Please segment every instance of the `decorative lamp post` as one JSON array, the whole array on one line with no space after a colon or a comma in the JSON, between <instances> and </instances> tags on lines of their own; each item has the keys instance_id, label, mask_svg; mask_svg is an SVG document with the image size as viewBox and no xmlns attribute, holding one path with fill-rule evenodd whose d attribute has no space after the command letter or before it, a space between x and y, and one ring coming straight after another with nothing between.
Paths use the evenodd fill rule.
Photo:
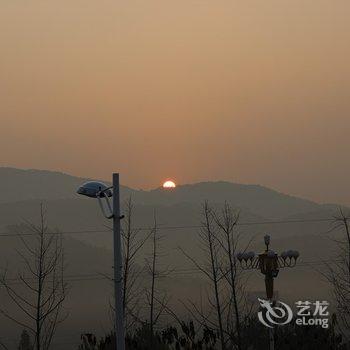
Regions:
<instances>
[{"instance_id":1,"label":"decorative lamp post","mask_svg":"<svg viewBox=\"0 0 350 350\"><path fill-rule=\"evenodd\" d=\"M243 270L259 269L260 271L265 277L266 297L272 304L274 295L274 280L278 275L279 269L283 268L294 267L299 256L299 252L294 250L283 251L280 255L269 249L270 241L270 236L265 234L264 239L266 247L265 251L257 255L253 252L238 253L237 258ZM274 342L273 329L269 328L270 350L274 350Z\"/></svg>"},{"instance_id":2,"label":"decorative lamp post","mask_svg":"<svg viewBox=\"0 0 350 350\"><path fill-rule=\"evenodd\" d=\"M267 299L272 300L274 293L274 286L273 281L278 275L280 268L294 267L299 256L299 252L294 250L283 251L280 255L269 249L270 241L270 236L265 234L264 241L266 246L266 250L260 254L257 255L253 252L246 252L237 254L237 258L243 270L259 269L264 276L265 274L265 281L266 293Z\"/></svg>"}]
</instances>

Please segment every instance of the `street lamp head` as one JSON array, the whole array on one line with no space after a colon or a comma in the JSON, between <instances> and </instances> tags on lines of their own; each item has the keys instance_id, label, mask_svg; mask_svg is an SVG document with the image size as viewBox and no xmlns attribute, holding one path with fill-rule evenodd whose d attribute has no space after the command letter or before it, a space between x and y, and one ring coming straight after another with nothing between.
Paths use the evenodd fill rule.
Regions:
<instances>
[{"instance_id":1,"label":"street lamp head","mask_svg":"<svg viewBox=\"0 0 350 350\"><path fill-rule=\"evenodd\" d=\"M239 252L236 256L237 259L243 268L246 269L252 268L255 262L255 258L256 254L252 251L248 252Z\"/></svg>"},{"instance_id":2,"label":"street lamp head","mask_svg":"<svg viewBox=\"0 0 350 350\"><path fill-rule=\"evenodd\" d=\"M294 251L292 250L288 250L287 252L287 256L288 258L292 258L294 255Z\"/></svg>"},{"instance_id":3,"label":"street lamp head","mask_svg":"<svg viewBox=\"0 0 350 350\"><path fill-rule=\"evenodd\" d=\"M290 254L290 257L296 259L299 257L299 252L294 250L292 250Z\"/></svg>"},{"instance_id":4,"label":"street lamp head","mask_svg":"<svg viewBox=\"0 0 350 350\"><path fill-rule=\"evenodd\" d=\"M294 257L296 260L299 256L301 254L297 251L294 251Z\"/></svg>"},{"instance_id":5,"label":"street lamp head","mask_svg":"<svg viewBox=\"0 0 350 350\"><path fill-rule=\"evenodd\" d=\"M255 252L251 251L247 253L247 255L250 260L254 259L255 255Z\"/></svg>"},{"instance_id":6,"label":"street lamp head","mask_svg":"<svg viewBox=\"0 0 350 350\"><path fill-rule=\"evenodd\" d=\"M105 217L109 219L113 218L113 212L112 205L108 197L113 197L113 192L109 189L112 187L108 187L104 183L97 181L90 181L84 183L78 188L77 193L91 198L97 198L101 209ZM105 202L105 205L102 203Z\"/></svg>"},{"instance_id":7,"label":"street lamp head","mask_svg":"<svg viewBox=\"0 0 350 350\"><path fill-rule=\"evenodd\" d=\"M91 198L106 197L111 197L112 195L112 191L104 183L96 181L88 181L90 182L86 182L79 187L77 191L78 194L86 196Z\"/></svg>"},{"instance_id":8,"label":"street lamp head","mask_svg":"<svg viewBox=\"0 0 350 350\"><path fill-rule=\"evenodd\" d=\"M276 257L276 253L272 250L269 250L266 254L267 257L272 258Z\"/></svg>"},{"instance_id":9,"label":"street lamp head","mask_svg":"<svg viewBox=\"0 0 350 350\"><path fill-rule=\"evenodd\" d=\"M270 236L269 235L265 235L264 238L264 242L266 246L266 249L267 251L270 243Z\"/></svg>"}]
</instances>

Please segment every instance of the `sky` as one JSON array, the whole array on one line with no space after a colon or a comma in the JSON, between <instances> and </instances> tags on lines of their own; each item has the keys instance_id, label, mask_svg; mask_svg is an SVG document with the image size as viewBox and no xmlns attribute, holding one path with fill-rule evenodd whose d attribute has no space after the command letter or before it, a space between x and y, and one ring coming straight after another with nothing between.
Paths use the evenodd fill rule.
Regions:
<instances>
[{"instance_id":1,"label":"sky","mask_svg":"<svg viewBox=\"0 0 350 350\"><path fill-rule=\"evenodd\" d=\"M113 171L120 171L123 184L146 189L158 186L169 177L179 183L218 180L260 184L288 193L323 202L350 203L349 173L350 125L350 2L346 0L214 0L163 0L97 1L75 0L45 1L0 0L0 166L57 170L85 177L108 179Z\"/></svg>"}]
</instances>

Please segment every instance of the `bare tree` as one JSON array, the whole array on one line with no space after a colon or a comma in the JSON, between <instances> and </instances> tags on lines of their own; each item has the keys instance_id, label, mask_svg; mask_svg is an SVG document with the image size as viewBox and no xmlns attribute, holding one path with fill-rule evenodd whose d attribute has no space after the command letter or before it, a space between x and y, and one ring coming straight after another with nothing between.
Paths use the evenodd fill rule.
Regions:
<instances>
[{"instance_id":1,"label":"bare tree","mask_svg":"<svg viewBox=\"0 0 350 350\"><path fill-rule=\"evenodd\" d=\"M153 228L151 232L152 246L152 251L150 259L146 259L147 267L151 282L150 288L146 290L146 295L147 301L149 308L149 313L148 322L150 330L151 345L152 345L154 333L154 327L166 307L168 301L165 292L160 297L157 282L159 278L166 277L169 273L169 268L160 268L160 259L161 255L160 248L160 242L162 238L158 230L156 213L154 213L154 224Z\"/></svg>"},{"instance_id":2,"label":"bare tree","mask_svg":"<svg viewBox=\"0 0 350 350\"><path fill-rule=\"evenodd\" d=\"M349 216L345 214L342 208L339 209L339 214L334 217L334 224L331 230L343 230L346 236L342 239L333 239L336 243L338 247L338 254L336 259L330 263L325 263L326 267L325 272L321 272L331 284L333 289L333 293L337 306L338 315L341 322L338 324L341 329L349 329L350 323L350 245ZM348 336L348 334L343 331L344 336Z\"/></svg>"},{"instance_id":3,"label":"bare tree","mask_svg":"<svg viewBox=\"0 0 350 350\"><path fill-rule=\"evenodd\" d=\"M64 254L61 235L50 233L46 221L43 205L40 206L40 222L38 226L30 223L21 226L27 236L29 231L30 240L24 238L23 232L19 234L24 251L17 251L23 263L24 270L19 272L16 282L11 281L8 277L7 271L0 277L0 283L5 289L9 298L18 309L23 317L17 317L5 310L0 310L5 317L23 327L32 333L34 337L34 346L36 350L48 350L51 344L58 324L62 322L66 317L63 313L63 304L67 294L67 285L64 279Z\"/></svg>"},{"instance_id":4,"label":"bare tree","mask_svg":"<svg viewBox=\"0 0 350 350\"><path fill-rule=\"evenodd\" d=\"M137 263L136 259L138 254L150 236L151 233L145 235L141 235L141 230L134 227L134 205L130 196L125 202L125 207L124 211L125 215L123 222L122 230L124 262L123 281L123 304L126 329L130 329L138 318L138 308L142 291L139 281L143 270Z\"/></svg>"},{"instance_id":5,"label":"bare tree","mask_svg":"<svg viewBox=\"0 0 350 350\"><path fill-rule=\"evenodd\" d=\"M220 246L218 242L218 232L215 220L215 215L213 210L206 201L203 205L202 212L202 218L201 229L199 233L200 242L206 258L206 260L203 264L194 259L192 256L180 248L183 253L208 279L214 295L214 302L208 295L208 300L211 306L215 309L216 317L216 322L212 321L209 316L210 312L206 315L202 306L200 307L191 302L191 311L187 306L187 310L191 312L192 316L203 326L210 325L214 328L218 329L221 347L222 350L226 349L226 345L224 325L224 310L228 304L224 305L223 304L220 291L220 283L223 279L221 259L219 261L219 255Z\"/></svg>"},{"instance_id":6,"label":"bare tree","mask_svg":"<svg viewBox=\"0 0 350 350\"><path fill-rule=\"evenodd\" d=\"M242 289L239 283L239 271L237 268L236 253L240 235L236 228L239 218L239 213L234 211L226 201L220 215L214 214L215 221L223 235L223 240L218 236L218 240L221 247L227 260L227 265L225 261L224 273L223 274L228 282L230 290L231 297L230 299L233 305L232 308L230 304L228 315L227 330L229 334L232 334L230 338L233 343L232 346L237 345L238 350L242 350L241 325L239 305L240 300L239 293ZM233 328L235 328L235 333L234 335Z\"/></svg>"}]
</instances>

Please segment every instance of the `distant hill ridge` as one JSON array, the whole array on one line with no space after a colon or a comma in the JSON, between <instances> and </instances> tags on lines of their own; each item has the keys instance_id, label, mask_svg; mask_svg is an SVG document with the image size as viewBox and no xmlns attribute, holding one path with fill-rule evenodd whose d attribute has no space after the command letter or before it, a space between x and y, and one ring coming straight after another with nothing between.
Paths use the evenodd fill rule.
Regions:
<instances>
[{"instance_id":1,"label":"distant hill ridge","mask_svg":"<svg viewBox=\"0 0 350 350\"><path fill-rule=\"evenodd\" d=\"M61 172L44 170L30 169L27 170L8 167L0 167L0 203L15 202L34 199L41 199L50 200L61 199L76 198L76 188L82 183L89 180L88 178L77 177L67 174ZM130 192L131 190L124 186L123 188L125 192Z\"/></svg>"},{"instance_id":2,"label":"distant hill ridge","mask_svg":"<svg viewBox=\"0 0 350 350\"><path fill-rule=\"evenodd\" d=\"M171 190L166 190L159 188L147 191L143 190L135 190L125 186L121 188L122 197L125 198L131 195L135 203L154 206L169 206L186 203L190 205L198 205L205 200L215 204L227 201L234 206L263 217L272 218L283 217L321 210L322 205L308 200L284 194L260 185L252 185L240 184L222 181L215 182L204 182L181 185ZM32 169L27 170L5 167L0 167L0 203L18 202L35 199L55 200L62 199L77 199L76 190L80 184L89 179L74 176L59 172Z\"/></svg>"}]
</instances>

